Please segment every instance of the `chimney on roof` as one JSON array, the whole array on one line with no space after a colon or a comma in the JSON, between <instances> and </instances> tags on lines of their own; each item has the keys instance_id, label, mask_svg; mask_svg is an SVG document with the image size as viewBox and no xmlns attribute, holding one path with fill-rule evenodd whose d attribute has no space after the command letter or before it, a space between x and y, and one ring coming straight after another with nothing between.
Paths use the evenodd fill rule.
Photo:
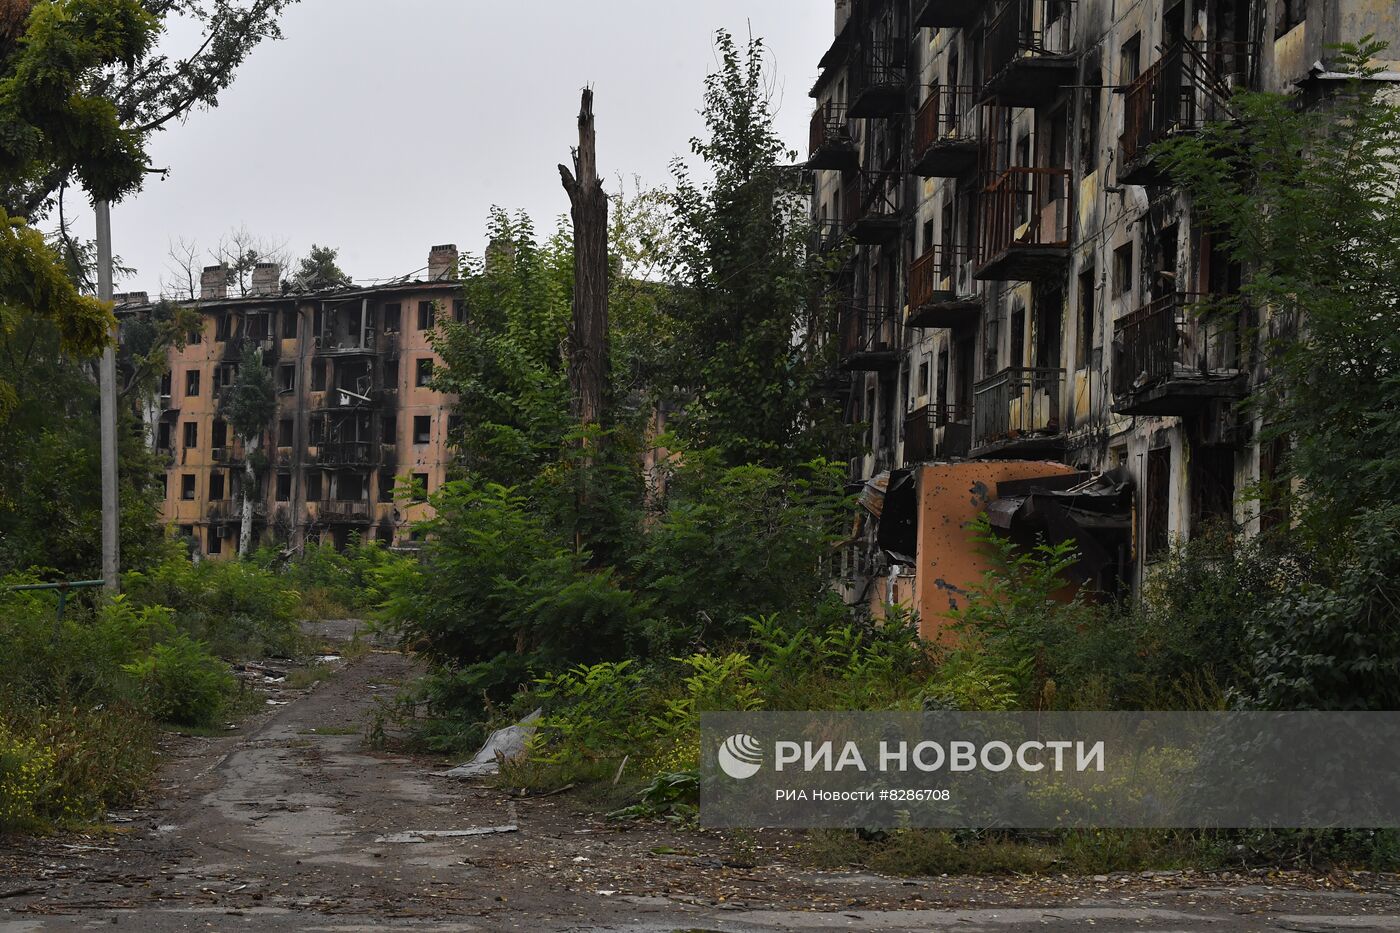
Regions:
<instances>
[{"instance_id":1,"label":"chimney on roof","mask_svg":"<svg viewBox=\"0 0 1400 933\"><path fill-rule=\"evenodd\" d=\"M444 281L456 279L459 256L456 244L447 244L433 247L430 252L428 263L428 281Z\"/></svg>"},{"instance_id":2,"label":"chimney on roof","mask_svg":"<svg viewBox=\"0 0 1400 933\"><path fill-rule=\"evenodd\" d=\"M278 294L280 290L281 268L279 264L272 262L260 262L255 265L251 279L251 295L266 296Z\"/></svg>"},{"instance_id":3,"label":"chimney on roof","mask_svg":"<svg viewBox=\"0 0 1400 933\"><path fill-rule=\"evenodd\" d=\"M217 265L204 267L201 276L201 300L224 300L227 296L228 274L229 270L226 264Z\"/></svg>"},{"instance_id":4,"label":"chimney on roof","mask_svg":"<svg viewBox=\"0 0 1400 933\"><path fill-rule=\"evenodd\" d=\"M148 293L143 291L134 291L136 292L120 293L113 295L113 300L117 306L141 306L149 304L149 300Z\"/></svg>"}]
</instances>

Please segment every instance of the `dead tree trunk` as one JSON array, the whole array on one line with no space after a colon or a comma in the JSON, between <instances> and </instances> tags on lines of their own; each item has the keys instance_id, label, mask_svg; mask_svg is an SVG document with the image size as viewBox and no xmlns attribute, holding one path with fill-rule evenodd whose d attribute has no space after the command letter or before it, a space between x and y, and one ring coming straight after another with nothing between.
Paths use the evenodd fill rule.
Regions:
<instances>
[{"instance_id":1,"label":"dead tree trunk","mask_svg":"<svg viewBox=\"0 0 1400 933\"><path fill-rule=\"evenodd\" d=\"M608 302L608 199L597 172L592 89L584 89L578 118L579 146L573 150L574 171L562 164L558 166L563 184L570 197L574 236L575 277L572 316L568 342L568 373L575 419L582 425L601 425L606 423L609 367Z\"/></svg>"}]
</instances>

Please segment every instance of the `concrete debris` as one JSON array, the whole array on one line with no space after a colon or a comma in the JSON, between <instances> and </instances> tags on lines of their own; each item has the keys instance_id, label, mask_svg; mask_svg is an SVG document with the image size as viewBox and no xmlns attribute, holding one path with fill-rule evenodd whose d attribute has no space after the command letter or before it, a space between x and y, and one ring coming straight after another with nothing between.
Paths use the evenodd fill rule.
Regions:
<instances>
[{"instance_id":1,"label":"concrete debris","mask_svg":"<svg viewBox=\"0 0 1400 933\"><path fill-rule=\"evenodd\" d=\"M513 823L500 826L480 827L458 830L423 830L407 831L382 835L375 838L374 842L380 844L407 843L422 843L434 838L458 838L517 832L519 828L517 824Z\"/></svg>"},{"instance_id":2,"label":"concrete debris","mask_svg":"<svg viewBox=\"0 0 1400 933\"><path fill-rule=\"evenodd\" d=\"M536 724L543 711L538 709L514 725L493 732L472 760L456 768L437 774L441 776L461 779L498 773L501 762L520 758L525 752L529 740L536 730Z\"/></svg>"}]
</instances>

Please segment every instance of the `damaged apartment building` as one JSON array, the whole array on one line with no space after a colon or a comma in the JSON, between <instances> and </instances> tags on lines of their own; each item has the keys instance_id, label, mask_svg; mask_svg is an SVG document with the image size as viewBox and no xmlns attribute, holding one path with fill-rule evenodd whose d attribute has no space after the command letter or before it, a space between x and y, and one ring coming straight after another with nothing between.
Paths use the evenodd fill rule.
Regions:
<instances>
[{"instance_id":1,"label":"damaged apartment building","mask_svg":"<svg viewBox=\"0 0 1400 933\"><path fill-rule=\"evenodd\" d=\"M911 599L930 630L980 571L962 527L982 510L1006 533L1076 540L1082 547L1081 580L1104 589L1135 588L1171 547L1219 518L1251 532L1271 517L1237 494L1272 471L1280 450L1253 442L1258 431L1239 406L1260 377L1260 361L1249 337L1261 319L1237 297L1244 276L1192 217L1191 205L1151 158L1153 144L1230 116L1236 90L1305 91L1325 76L1330 45L1368 35L1397 36L1395 4L1341 0L837 0L834 41L819 63L809 153L817 247L831 258L828 294L839 306L837 341L849 423L869 425L865 453L850 464L871 518L846 571L853 600Z\"/></svg>"},{"instance_id":2,"label":"damaged apartment building","mask_svg":"<svg viewBox=\"0 0 1400 933\"><path fill-rule=\"evenodd\" d=\"M229 295L229 269L222 265L204 268L197 308L202 322L183 348L172 348L156 402L146 415L151 441L165 465L164 521L207 557L227 557L237 552L247 449L221 414L221 396L235 384L246 347L256 347L275 380L279 408L255 453L254 539L300 546L311 541L345 545L353 537L403 545L411 536L410 525L429 509L423 498L443 483L451 460L449 437L452 400L429 386L438 358L429 340L442 316L463 317L457 249L449 244L431 249L426 279L300 293L284 287L278 265L262 263L253 271L247 295ZM118 295L118 318L151 310L145 294Z\"/></svg>"}]
</instances>

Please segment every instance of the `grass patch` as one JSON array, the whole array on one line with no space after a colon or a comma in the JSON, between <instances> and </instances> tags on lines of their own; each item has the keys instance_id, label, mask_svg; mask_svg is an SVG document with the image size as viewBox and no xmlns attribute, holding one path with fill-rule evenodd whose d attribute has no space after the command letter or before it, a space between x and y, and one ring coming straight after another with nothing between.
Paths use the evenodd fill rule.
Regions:
<instances>
[{"instance_id":1,"label":"grass patch","mask_svg":"<svg viewBox=\"0 0 1400 933\"><path fill-rule=\"evenodd\" d=\"M313 665L289 671L284 683L285 687L296 690L305 689L323 681L330 679L334 674L334 670L330 665L323 663L318 663Z\"/></svg>"}]
</instances>

